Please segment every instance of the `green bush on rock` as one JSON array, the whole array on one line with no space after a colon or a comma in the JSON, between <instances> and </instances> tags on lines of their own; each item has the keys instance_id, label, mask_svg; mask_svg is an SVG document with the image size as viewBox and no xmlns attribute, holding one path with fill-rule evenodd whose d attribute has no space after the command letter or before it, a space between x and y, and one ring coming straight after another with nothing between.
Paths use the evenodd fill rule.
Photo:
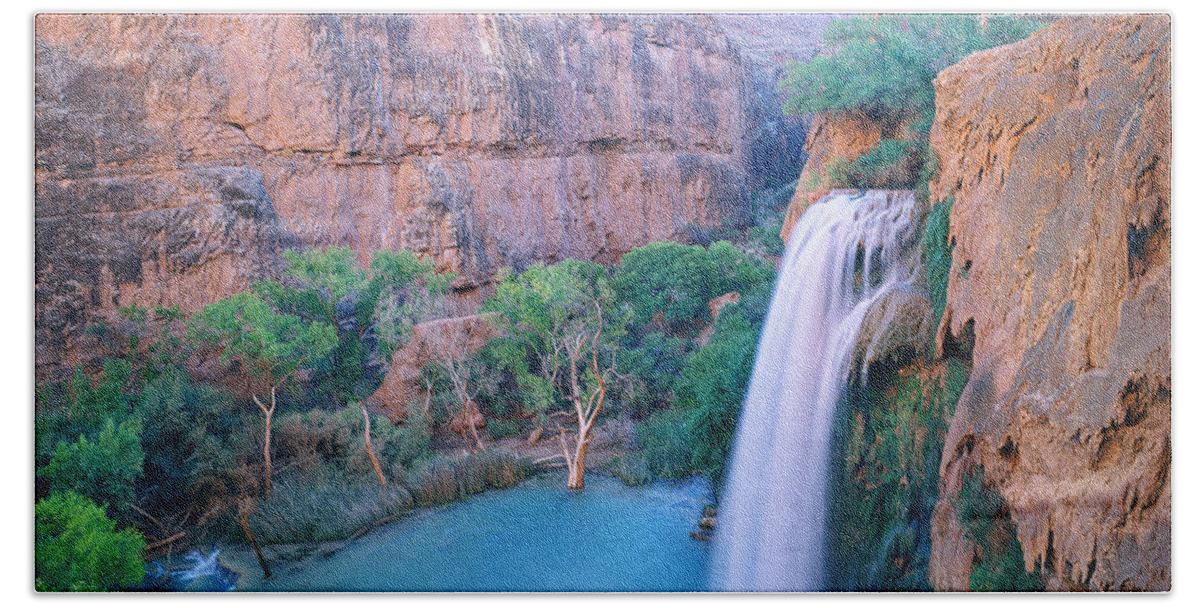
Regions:
<instances>
[{"instance_id":1,"label":"green bush on rock","mask_svg":"<svg viewBox=\"0 0 1200 608\"><path fill-rule=\"evenodd\" d=\"M804 64L793 64L784 84L794 92L784 109L792 114L859 112L882 127L882 142L856 159L845 159L828 167L829 177L834 187L885 188L914 188L929 175L921 169L932 155L928 152L928 135L935 113L935 93L932 82L940 71L974 52L1021 40L1045 24L1042 19L1021 15L925 14L877 14L834 20L824 34L825 44L833 53L816 57Z\"/></svg>"}]
</instances>

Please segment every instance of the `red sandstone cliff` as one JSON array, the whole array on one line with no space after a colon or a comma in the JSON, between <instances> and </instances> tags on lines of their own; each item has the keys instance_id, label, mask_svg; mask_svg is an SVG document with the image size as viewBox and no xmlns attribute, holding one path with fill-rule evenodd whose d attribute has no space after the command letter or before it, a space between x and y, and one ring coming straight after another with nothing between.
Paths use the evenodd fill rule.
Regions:
<instances>
[{"instance_id":1,"label":"red sandstone cliff","mask_svg":"<svg viewBox=\"0 0 1200 608\"><path fill-rule=\"evenodd\" d=\"M464 276L464 289L481 284L497 267L570 257L611 261L636 245L680 236L684 227L745 219L748 192L774 171L792 170L805 125L781 117L779 91L754 51L741 52L729 39L818 37L827 17L793 19L804 26L774 33L753 18L720 21L708 16L504 15L142 15L39 15L36 21L36 338L38 367L58 361L95 312L127 304L179 303L192 310L250 284L278 263L274 253L286 246L349 244L364 257L371 248L409 248Z\"/></svg>"},{"instance_id":2,"label":"red sandstone cliff","mask_svg":"<svg viewBox=\"0 0 1200 608\"><path fill-rule=\"evenodd\" d=\"M951 424L942 460L940 500L934 516L931 578L937 589L966 589L973 551L960 528L952 504L964 469L978 462L1007 502L1030 570L1041 563L1049 589L1169 589L1171 584L1171 25L1168 17L1102 16L1065 19L1017 44L974 54L937 77L937 114L930 139L940 161L940 177L931 185L935 198L955 197L950 226L953 263L941 335L962 338L970 327L974 334L974 369Z\"/></svg>"}]
</instances>

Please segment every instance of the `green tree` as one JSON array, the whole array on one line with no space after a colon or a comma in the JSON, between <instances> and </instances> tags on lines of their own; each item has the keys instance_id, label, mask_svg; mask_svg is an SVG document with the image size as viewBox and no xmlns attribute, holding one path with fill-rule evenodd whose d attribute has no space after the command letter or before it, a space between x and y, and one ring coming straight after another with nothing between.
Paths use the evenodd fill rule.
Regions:
<instances>
[{"instance_id":1,"label":"green tree","mask_svg":"<svg viewBox=\"0 0 1200 608\"><path fill-rule=\"evenodd\" d=\"M445 298L456 275L452 273L437 273L432 261L422 261L412 252L402 250L397 252L375 251L371 263L371 279L356 310L361 326L372 328L381 357L388 362L393 353L405 344L411 336L412 326L417 323L446 315Z\"/></svg>"},{"instance_id":2,"label":"green tree","mask_svg":"<svg viewBox=\"0 0 1200 608\"><path fill-rule=\"evenodd\" d=\"M422 261L410 251L373 250L369 272L357 267L353 250L343 247L312 248L301 252L289 250L282 253L287 264L281 281L265 281L255 285L255 291L279 310L305 320L326 322L337 330L338 341L327 357L312 364L317 397L341 405L364 398L376 389L383 376L374 370L390 361L391 354L410 338L412 323L440 314L442 299L455 275L435 273L433 262ZM373 342L366 339L368 333L373 333Z\"/></svg>"},{"instance_id":3,"label":"green tree","mask_svg":"<svg viewBox=\"0 0 1200 608\"><path fill-rule=\"evenodd\" d=\"M877 14L834 20L824 34L825 44L833 52L818 56L806 63L792 65L784 84L794 92L784 109L792 113L835 112L858 108L874 120L895 122L913 116L932 119L934 92L932 82L940 71L974 52L1021 40L1045 24L1042 20L1020 15L924 14Z\"/></svg>"},{"instance_id":4,"label":"green tree","mask_svg":"<svg viewBox=\"0 0 1200 608\"><path fill-rule=\"evenodd\" d=\"M265 417L263 454L264 458L264 494L269 498L271 486L271 440L272 418L277 406L276 394L279 387L293 379L296 371L326 355L338 343L334 327L322 322L306 322L294 315L279 313L253 292L243 292L205 307L194 319L193 336L218 348L222 364L239 363L243 371L256 381L259 387L250 396Z\"/></svg>"},{"instance_id":5,"label":"green tree","mask_svg":"<svg viewBox=\"0 0 1200 608\"><path fill-rule=\"evenodd\" d=\"M79 494L68 491L53 494L35 504L35 588L39 591L110 591L137 585L144 578L144 564L142 556L146 540L131 528L115 532L115 523L106 516L103 509Z\"/></svg>"},{"instance_id":6,"label":"green tree","mask_svg":"<svg viewBox=\"0 0 1200 608\"><path fill-rule=\"evenodd\" d=\"M868 14L834 21L825 32L825 45L832 51L791 67L783 85L794 93L785 105L785 111L792 114L860 112L882 127L882 138L876 147L856 159L840 159L829 167L831 182L840 187L881 188L909 188L928 176L921 176L921 165L931 162L927 142L935 111L935 92L932 83L939 72L972 53L1021 40L1045 24L1045 19L1018 15L924 14Z\"/></svg>"},{"instance_id":7,"label":"green tree","mask_svg":"<svg viewBox=\"0 0 1200 608\"><path fill-rule=\"evenodd\" d=\"M294 315L306 321L325 323L337 331L338 341L326 356L312 362L314 395L318 400L343 405L354 398L365 376L364 369L368 349L361 342L361 334L349 322L349 310L366 284L367 276L357 265L354 253L350 248L332 246L325 248L313 248L302 251L286 250L281 254L286 263L281 281L263 281L253 289L282 313Z\"/></svg>"},{"instance_id":8,"label":"green tree","mask_svg":"<svg viewBox=\"0 0 1200 608\"><path fill-rule=\"evenodd\" d=\"M729 292L743 292L773 278L774 272L765 261L747 255L727 241L718 241L707 248L696 245L684 245L672 242L657 242L633 249L623 257L615 273L614 288L619 298L632 305L635 322L640 325L652 323L660 314L664 328L673 332L692 335L709 322L708 301Z\"/></svg>"},{"instance_id":9,"label":"green tree","mask_svg":"<svg viewBox=\"0 0 1200 608\"><path fill-rule=\"evenodd\" d=\"M142 472L144 455L140 441L141 424L137 419L128 419L117 425L110 417L94 436L94 441L83 435L74 443L60 442L47 465L38 470L38 475L48 479L51 492L76 492L103 504L108 503L110 514L123 514L135 498L133 482Z\"/></svg>"},{"instance_id":10,"label":"green tree","mask_svg":"<svg viewBox=\"0 0 1200 608\"><path fill-rule=\"evenodd\" d=\"M568 447L565 428L559 427L559 438L568 468L568 489L583 489L588 446L592 439L592 430L605 402L608 381L616 374L615 359L618 341L628 323L628 313L617 305L603 266L590 262L565 260L550 267L537 263L518 275L502 270L497 279L496 294L483 305L484 311L501 313L502 325L508 338L523 346L528 360L536 361L535 372L544 382L536 382L531 393L544 396L545 387L552 387L560 402L571 408L566 415L574 414L574 443Z\"/></svg>"}]
</instances>

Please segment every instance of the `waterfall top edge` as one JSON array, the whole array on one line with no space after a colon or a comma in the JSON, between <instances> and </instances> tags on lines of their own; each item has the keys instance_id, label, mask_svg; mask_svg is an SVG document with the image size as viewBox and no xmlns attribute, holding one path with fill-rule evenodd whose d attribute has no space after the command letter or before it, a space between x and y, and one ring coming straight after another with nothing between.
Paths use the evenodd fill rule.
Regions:
<instances>
[{"instance_id":1,"label":"waterfall top edge","mask_svg":"<svg viewBox=\"0 0 1200 608\"><path fill-rule=\"evenodd\" d=\"M813 202L813 205L821 204L830 200L842 198L856 199L867 197L873 198L880 197L915 198L915 190L873 189L845 188L837 188L829 190L829 193L819 198Z\"/></svg>"}]
</instances>

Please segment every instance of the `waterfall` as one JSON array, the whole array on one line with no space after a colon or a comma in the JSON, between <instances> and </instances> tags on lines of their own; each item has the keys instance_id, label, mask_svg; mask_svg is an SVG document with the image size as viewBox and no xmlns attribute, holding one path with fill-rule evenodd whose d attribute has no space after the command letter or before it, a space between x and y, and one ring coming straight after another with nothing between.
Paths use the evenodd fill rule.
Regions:
<instances>
[{"instance_id":1,"label":"waterfall","mask_svg":"<svg viewBox=\"0 0 1200 608\"><path fill-rule=\"evenodd\" d=\"M909 284L916 277L916 206L911 192L836 190L808 208L792 231L761 338L754 370L738 425L720 507L710 584L714 589L736 591L808 591L825 589L824 558L828 465L834 414L845 386L854 347L865 313L888 290Z\"/></svg>"}]
</instances>

